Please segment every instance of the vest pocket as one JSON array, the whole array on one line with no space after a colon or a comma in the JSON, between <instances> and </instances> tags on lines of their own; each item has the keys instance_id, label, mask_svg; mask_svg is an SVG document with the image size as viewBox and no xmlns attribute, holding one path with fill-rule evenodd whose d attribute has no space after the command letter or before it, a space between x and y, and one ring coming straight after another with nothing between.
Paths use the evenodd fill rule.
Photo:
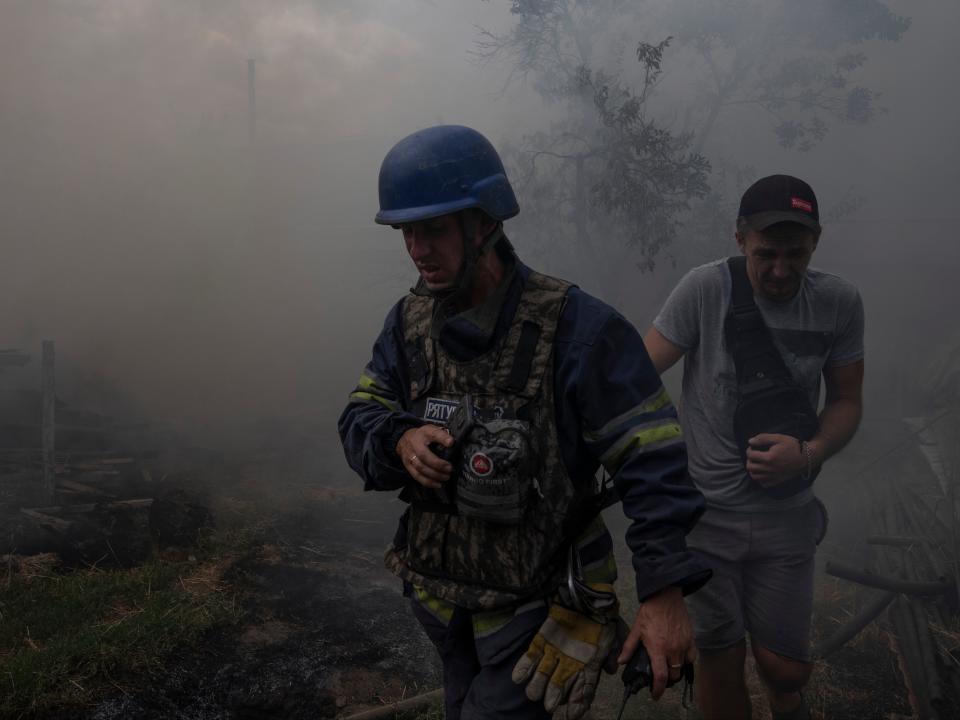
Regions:
<instances>
[{"instance_id":1,"label":"vest pocket","mask_svg":"<svg viewBox=\"0 0 960 720\"><path fill-rule=\"evenodd\" d=\"M444 554L445 576L468 585L479 585L493 589L514 592L522 591L529 586L531 574L537 569L523 563L520 550L522 532L520 527L481 522L460 516L452 516Z\"/></svg>"},{"instance_id":2,"label":"vest pocket","mask_svg":"<svg viewBox=\"0 0 960 720\"><path fill-rule=\"evenodd\" d=\"M429 576L443 575L445 571L444 562L449 515L444 513L424 512L411 507L407 531L407 555L411 569Z\"/></svg>"},{"instance_id":3,"label":"vest pocket","mask_svg":"<svg viewBox=\"0 0 960 720\"><path fill-rule=\"evenodd\" d=\"M546 533L532 517L535 510L546 510L533 502L521 524L511 525L473 520L460 515L451 517L444 560L447 576L458 581L525 595L538 590L546 579L544 575L553 558L559 535Z\"/></svg>"},{"instance_id":4,"label":"vest pocket","mask_svg":"<svg viewBox=\"0 0 960 720\"><path fill-rule=\"evenodd\" d=\"M533 484L533 472L536 465L536 456L530 438L530 424L519 420L495 420L475 425L462 449L462 468L457 484L457 510L462 517L495 524L513 526L519 525L525 514Z\"/></svg>"}]
</instances>

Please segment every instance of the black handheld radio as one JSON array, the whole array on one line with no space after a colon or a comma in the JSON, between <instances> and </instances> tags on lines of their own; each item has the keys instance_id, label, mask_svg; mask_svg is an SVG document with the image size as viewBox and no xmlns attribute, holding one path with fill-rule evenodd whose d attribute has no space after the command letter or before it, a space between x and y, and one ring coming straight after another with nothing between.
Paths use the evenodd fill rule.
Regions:
<instances>
[{"instance_id":1,"label":"black handheld radio","mask_svg":"<svg viewBox=\"0 0 960 720\"><path fill-rule=\"evenodd\" d=\"M624 695L617 718L621 720L630 696L636 693L644 687L651 687L653 680L653 673L649 656L645 647L641 644L626 664L622 673L621 678L624 684ZM684 709L692 706L693 696L694 666L690 663L684 663L681 678L672 682L668 680L667 687L671 687L682 679L684 683L682 701Z\"/></svg>"},{"instance_id":2,"label":"black handheld radio","mask_svg":"<svg viewBox=\"0 0 960 720\"><path fill-rule=\"evenodd\" d=\"M450 463L455 466L448 485L436 491L444 505L453 506L455 502L456 484L462 446L476 422L474 411L473 400L470 394L465 394L448 419L446 428L454 441L452 446L448 448L438 443L430 443L431 452Z\"/></svg>"}]
</instances>

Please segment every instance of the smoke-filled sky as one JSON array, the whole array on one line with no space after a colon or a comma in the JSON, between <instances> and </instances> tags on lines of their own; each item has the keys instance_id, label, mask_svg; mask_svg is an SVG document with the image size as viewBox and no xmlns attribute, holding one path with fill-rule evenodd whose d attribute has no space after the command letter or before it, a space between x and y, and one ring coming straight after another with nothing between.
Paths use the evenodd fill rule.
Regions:
<instances>
[{"instance_id":1,"label":"smoke-filled sky","mask_svg":"<svg viewBox=\"0 0 960 720\"><path fill-rule=\"evenodd\" d=\"M330 432L390 305L414 280L397 233L374 225L378 163L394 141L421 127L442 122L472 124L499 145L541 127L561 109L543 103L530 82L507 82L509 65L477 63L470 54L480 26L504 33L516 21L505 1L360 0L275 2L247 0L7 0L0 13L0 346L38 352L41 339L57 341L61 397L116 405L133 413L209 430L228 421L273 416L330 417ZM865 200L856 211L826 229L815 264L847 275L862 287L868 312L868 362L911 365L955 330L944 319L956 305L958 152L960 50L953 36L960 12L952 0L900 0L887 5L913 22L900 42L869 41L861 48L869 58L859 76L880 92L887 111L867 126L836 126L821 145L804 154L783 150L734 117L719 126L710 141L729 155L746 159L759 175L786 171L808 178L826 206L850 189ZM701 92L667 54L664 97ZM248 136L247 63L256 58L257 131L254 144ZM654 301L627 298L622 309L644 330L656 309ZM681 269L664 267L658 285L666 289ZM548 258L526 257L552 271Z\"/></svg>"}]
</instances>

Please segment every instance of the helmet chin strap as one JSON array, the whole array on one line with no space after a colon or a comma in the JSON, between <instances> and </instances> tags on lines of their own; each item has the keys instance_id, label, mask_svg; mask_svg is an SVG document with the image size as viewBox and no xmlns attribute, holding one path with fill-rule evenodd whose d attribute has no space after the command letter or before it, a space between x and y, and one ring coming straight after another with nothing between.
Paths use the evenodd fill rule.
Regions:
<instances>
[{"instance_id":1,"label":"helmet chin strap","mask_svg":"<svg viewBox=\"0 0 960 720\"><path fill-rule=\"evenodd\" d=\"M462 212L458 215L463 244L463 257L457 275L449 288L429 290L429 294L437 299L434 309L430 334L433 339L438 338L440 329L450 313L450 308L455 307L467 298L481 258L494 247L499 240L504 237L502 222L498 222L487 238L478 246L474 241L479 231L478 218L472 213Z\"/></svg>"},{"instance_id":2,"label":"helmet chin strap","mask_svg":"<svg viewBox=\"0 0 960 720\"><path fill-rule=\"evenodd\" d=\"M435 290L427 290L430 295L446 302L451 298L459 299L465 296L471 286L480 259L495 246L504 235L502 222L498 222L495 228L483 242L478 246L474 241L479 232L479 223L476 215L462 211L459 215L459 222L463 245L463 257L456 276L449 287Z\"/></svg>"}]
</instances>

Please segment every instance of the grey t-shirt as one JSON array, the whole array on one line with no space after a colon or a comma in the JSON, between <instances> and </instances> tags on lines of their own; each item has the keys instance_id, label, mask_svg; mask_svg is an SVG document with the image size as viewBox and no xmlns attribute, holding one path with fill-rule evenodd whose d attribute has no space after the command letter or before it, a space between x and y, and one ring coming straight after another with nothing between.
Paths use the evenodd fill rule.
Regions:
<instances>
[{"instance_id":1,"label":"grey t-shirt","mask_svg":"<svg viewBox=\"0 0 960 720\"><path fill-rule=\"evenodd\" d=\"M812 489L782 500L774 499L750 479L742 463L732 427L738 392L733 357L727 350L724 329L731 296L731 279L725 258L693 269L679 282L652 324L670 342L685 350L680 411L681 423L688 448L690 474L711 506L750 512L798 507L812 499ZM818 407L822 368L848 365L863 359L864 311L859 293L854 285L834 275L809 267L797 295L787 302L777 303L755 295L755 300L785 362L799 385L807 390L813 407Z\"/></svg>"}]
</instances>

